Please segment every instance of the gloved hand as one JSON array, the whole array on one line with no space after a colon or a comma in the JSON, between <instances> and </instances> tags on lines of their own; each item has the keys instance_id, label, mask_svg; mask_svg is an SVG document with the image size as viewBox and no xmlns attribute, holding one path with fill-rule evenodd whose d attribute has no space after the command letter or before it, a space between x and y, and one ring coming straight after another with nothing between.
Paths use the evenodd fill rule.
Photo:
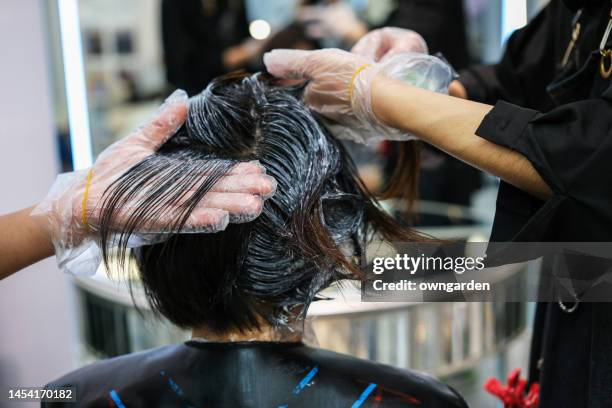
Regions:
<instances>
[{"instance_id":1,"label":"gloved hand","mask_svg":"<svg viewBox=\"0 0 612 408\"><path fill-rule=\"evenodd\" d=\"M304 96L306 103L315 111L331 120L327 125L336 137L347 139L362 143L383 139L398 140L409 140L414 137L384 124L374 114L371 101L371 87L375 78L380 75L403 81L412 85L439 92L446 92L452 76L452 69L439 58L419 53L407 53L397 54L380 62L376 62L370 58L337 49L325 49L312 51L292 50L275 50L264 55L264 62L269 73L280 78L309 80Z\"/></svg>"},{"instance_id":2,"label":"gloved hand","mask_svg":"<svg viewBox=\"0 0 612 408\"><path fill-rule=\"evenodd\" d=\"M297 20L306 25L306 35L313 39L321 39L331 37L352 43L362 36L367 30L367 26L357 17L350 5L344 2L339 2L329 5L323 5L305 6L300 9L297 14Z\"/></svg>"},{"instance_id":3,"label":"gloved hand","mask_svg":"<svg viewBox=\"0 0 612 408\"><path fill-rule=\"evenodd\" d=\"M103 204L102 196L106 189L125 172L151 154L167 141L185 121L188 111L188 97L184 91L178 90L168 98L151 121L128 136L112 145L103 151L90 169L59 175L47 196L33 211L31 215L47 217L49 224L49 234L55 247L56 257L61 270L80 274L94 274L101 259L95 236ZM257 161L237 164L229 174L218 181L191 214L182 232L215 232L225 229L230 221L250 221L261 213L264 200L272 195L276 188L275 180L265 174L265 170ZM158 242L164 239L164 229L173 223L161 218L152 221L147 217L146 231L135 231L136 236L143 235L142 243ZM124 207L127 215L131 206L128 202ZM132 198L135 205L143 195ZM199 174L203 181L208 174ZM141 190L146 192L146 186Z\"/></svg>"},{"instance_id":4,"label":"gloved hand","mask_svg":"<svg viewBox=\"0 0 612 408\"><path fill-rule=\"evenodd\" d=\"M428 53L428 48L426 43L422 36L411 30L392 27L387 27L374 30L363 36L354 46L351 51L352 52L373 60L377 62L387 60L395 55L409 52L418 53Z\"/></svg>"}]
</instances>

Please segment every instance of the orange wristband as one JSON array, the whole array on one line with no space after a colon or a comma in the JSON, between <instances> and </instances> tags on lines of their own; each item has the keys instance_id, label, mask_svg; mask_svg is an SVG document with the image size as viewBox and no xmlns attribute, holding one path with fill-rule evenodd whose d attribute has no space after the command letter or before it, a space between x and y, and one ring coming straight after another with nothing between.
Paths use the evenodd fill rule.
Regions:
<instances>
[{"instance_id":1,"label":"orange wristband","mask_svg":"<svg viewBox=\"0 0 612 408\"><path fill-rule=\"evenodd\" d=\"M86 229L89 229L88 223L87 206L87 202L90 188L93 174L93 168L92 168L88 171L87 175L84 194L82 202L82 217L81 219L84 226L85 224Z\"/></svg>"},{"instance_id":2,"label":"orange wristband","mask_svg":"<svg viewBox=\"0 0 612 408\"><path fill-rule=\"evenodd\" d=\"M354 83L359 74L364 70L371 67L371 65L369 64L365 64L356 69L349 83L348 91L349 93L349 102L352 106Z\"/></svg>"}]
</instances>

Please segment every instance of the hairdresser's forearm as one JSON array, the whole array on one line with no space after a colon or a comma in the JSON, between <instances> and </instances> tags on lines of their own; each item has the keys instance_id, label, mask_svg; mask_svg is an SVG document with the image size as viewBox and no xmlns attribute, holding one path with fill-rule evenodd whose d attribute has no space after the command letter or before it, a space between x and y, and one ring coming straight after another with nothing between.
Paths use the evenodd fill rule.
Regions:
<instances>
[{"instance_id":1,"label":"hairdresser's forearm","mask_svg":"<svg viewBox=\"0 0 612 408\"><path fill-rule=\"evenodd\" d=\"M37 219L30 216L32 208L29 208L9 214L0 216L0 280L28 266L54 254L53 246L49 238L45 219Z\"/></svg>"},{"instance_id":2,"label":"hairdresser's forearm","mask_svg":"<svg viewBox=\"0 0 612 408\"><path fill-rule=\"evenodd\" d=\"M525 156L508 148L492 143L476 135L476 130L492 107L491 106L428 91L379 76L374 82L372 88L372 106L377 117L385 123L413 134L457 158L473 166L490 173L525 191L545 199L551 195L551 190Z\"/></svg>"}]
</instances>

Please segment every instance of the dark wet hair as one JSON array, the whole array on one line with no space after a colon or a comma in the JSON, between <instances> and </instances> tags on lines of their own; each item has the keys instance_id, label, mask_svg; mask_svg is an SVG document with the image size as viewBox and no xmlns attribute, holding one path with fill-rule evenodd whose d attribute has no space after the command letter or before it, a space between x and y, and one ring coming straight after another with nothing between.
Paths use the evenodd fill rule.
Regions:
<instances>
[{"instance_id":1,"label":"dark wet hair","mask_svg":"<svg viewBox=\"0 0 612 408\"><path fill-rule=\"evenodd\" d=\"M217 333L257 328L262 320L274 325L282 324L304 313L319 291L338 280L362 278L358 265L364 260L366 241L376 233L388 240L404 241L422 239L415 232L399 225L383 212L358 177L356 168L340 143L336 141L300 101L301 89L278 88L260 76L231 75L215 80L200 94L191 98L188 121L156 154L145 159L119 178L105 193L100 229L104 258L108 265L111 254L110 247L119 242L119 265L132 252L138 266L141 281L152 308L182 328L204 326ZM127 242L142 222L173 212L168 229L179 231L196 204L220 177L227 173L237 162L258 159L278 184L276 194L265 202L261 216L250 222L229 225L225 231L214 233L176 233L167 241L130 250ZM143 199L122 216L124 220L120 232L113 229L123 203L142 193L145 185L149 186ZM193 174L205 170L211 175L205 183L194 179Z\"/></svg>"}]
</instances>

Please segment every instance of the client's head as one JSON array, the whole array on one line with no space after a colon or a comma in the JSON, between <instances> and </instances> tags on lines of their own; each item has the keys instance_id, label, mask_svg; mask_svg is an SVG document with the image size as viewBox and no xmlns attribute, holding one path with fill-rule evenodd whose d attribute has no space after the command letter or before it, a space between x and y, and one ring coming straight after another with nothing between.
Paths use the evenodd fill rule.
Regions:
<instances>
[{"instance_id":1,"label":"client's head","mask_svg":"<svg viewBox=\"0 0 612 408\"><path fill-rule=\"evenodd\" d=\"M259 76L232 75L214 81L201 94L191 98L188 118L185 124L158 152L129 170L106 191L100 230L105 259L109 260L111 241L120 239L119 259L131 253L136 261L144 289L152 308L180 327L205 328L212 333L222 334L257 330L263 326L284 327L300 320L319 292L337 280L361 278L358 265L364 258L366 241L376 233L390 240L414 240L417 234L398 225L379 209L374 199L359 180L354 166L342 147L299 100L301 90L275 87ZM171 217L170 230L179 231L197 202L217 180L239 162L257 160L278 183L275 195L266 201L261 215L255 220L231 224L224 231L215 233L175 233L168 241L131 250L127 249L127 240L143 219L164 216L178 203L179 211ZM122 202L139 193L143 185L149 186L145 198L128 211L124 229L118 232L111 229ZM204 170L210 175L206 182L195 181L190 175Z\"/></svg>"}]
</instances>

